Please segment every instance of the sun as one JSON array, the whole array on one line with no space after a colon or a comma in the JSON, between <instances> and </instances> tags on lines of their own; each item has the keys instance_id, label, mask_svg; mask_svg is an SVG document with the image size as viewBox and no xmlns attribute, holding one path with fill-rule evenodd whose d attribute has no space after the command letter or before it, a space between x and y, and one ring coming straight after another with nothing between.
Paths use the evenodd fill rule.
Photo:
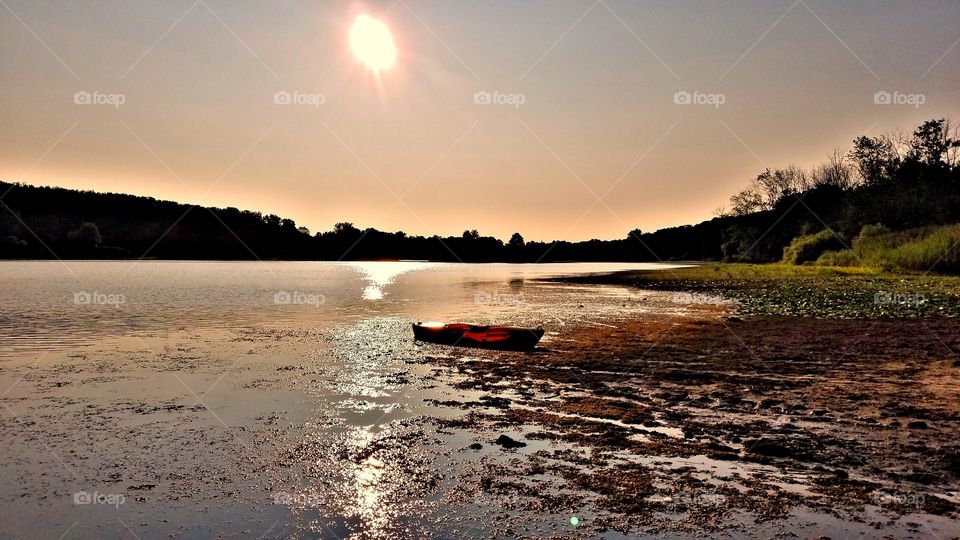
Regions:
<instances>
[{"instance_id":1,"label":"sun","mask_svg":"<svg viewBox=\"0 0 960 540\"><path fill-rule=\"evenodd\" d=\"M393 36L387 26L383 22L366 15L360 15L355 19L350 32L350 45L355 57L369 68L376 74L391 67L395 63L397 55L397 49L394 43Z\"/></svg>"}]
</instances>

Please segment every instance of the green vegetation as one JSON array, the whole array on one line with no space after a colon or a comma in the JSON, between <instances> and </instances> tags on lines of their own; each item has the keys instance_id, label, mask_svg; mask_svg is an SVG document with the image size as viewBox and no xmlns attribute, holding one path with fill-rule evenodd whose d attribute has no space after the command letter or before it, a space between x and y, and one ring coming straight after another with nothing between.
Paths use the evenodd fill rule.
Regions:
<instances>
[{"instance_id":1,"label":"green vegetation","mask_svg":"<svg viewBox=\"0 0 960 540\"><path fill-rule=\"evenodd\" d=\"M960 224L946 227L935 228L925 235L915 240L906 242L897 246L886 255L885 259L895 268L908 269L922 271L935 271L949 273L954 273L960 271L960 231Z\"/></svg>"},{"instance_id":2,"label":"green vegetation","mask_svg":"<svg viewBox=\"0 0 960 540\"><path fill-rule=\"evenodd\" d=\"M898 231L892 231L881 225L866 225L854 240L851 249L822 252L816 260L818 265L833 266L863 266L884 270L953 273L960 272L960 223L937 227L924 227ZM799 246L809 244L811 238L832 235L828 230L815 235L799 237L793 241L787 251L796 244ZM802 259L797 256L788 257L786 253L783 261L798 264L808 262L810 258Z\"/></svg>"},{"instance_id":3,"label":"green vegetation","mask_svg":"<svg viewBox=\"0 0 960 540\"><path fill-rule=\"evenodd\" d=\"M935 316L960 317L960 277L952 276L890 273L862 267L832 267L805 265L774 264L717 264L670 270L620 272L604 276L586 276L579 278L565 278L564 281L623 284L647 289L688 292L708 302L716 296L737 300L740 315L784 315L821 318L928 317Z\"/></svg>"},{"instance_id":4,"label":"green vegetation","mask_svg":"<svg viewBox=\"0 0 960 540\"><path fill-rule=\"evenodd\" d=\"M817 260L823 253L831 249L835 250L842 247L843 245L839 238L830 230L824 230L819 233L799 236L792 241L784 250L783 262L793 264L801 264Z\"/></svg>"}]
</instances>

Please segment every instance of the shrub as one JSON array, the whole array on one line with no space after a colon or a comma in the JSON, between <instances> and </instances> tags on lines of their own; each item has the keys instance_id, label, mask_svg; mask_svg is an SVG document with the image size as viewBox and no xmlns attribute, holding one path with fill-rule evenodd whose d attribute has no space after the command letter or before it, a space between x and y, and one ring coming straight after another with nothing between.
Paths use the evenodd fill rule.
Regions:
<instances>
[{"instance_id":1,"label":"shrub","mask_svg":"<svg viewBox=\"0 0 960 540\"><path fill-rule=\"evenodd\" d=\"M89 249L99 247L102 242L101 234L96 224L91 222L84 222L76 229L68 232L68 239L79 247Z\"/></svg>"},{"instance_id":2,"label":"shrub","mask_svg":"<svg viewBox=\"0 0 960 540\"><path fill-rule=\"evenodd\" d=\"M793 239L789 245L784 249L783 261L792 264L800 264L815 261L825 252L829 250L838 250L844 247L842 243L832 231L828 230L824 230L815 234L799 236Z\"/></svg>"},{"instance_id":3,"label":"shrub","mask_svg":"<svg viewBox=\"0 0 960 540\"><path fill-rule=\"evenodd\" d=\"M887 254L886 258L893 267L926 272L931 271L950 273L960 272L960 225L952 225L934 229L924 236L902 244L893 249Z\"/></svg>"},{"instance_id":4,"label":"shrub","mask_svg":"<svg viewBox=\"0 0 960 540\"><path fill-rule=\"evenodd\" d=\"M888 270L901 270L925 272L960 273L960 224L935 227L926 227L897 231L891 231L880 225L869 225L864 227L855 239L852 249L848 250L823 252L817 260L817 265L844 266L852 266L863 265Z\"/></svg>"},{"instance_id":5,"label":"shrub","mask_svg":"<svg viewBox=\"0 0 960 540\"><path fill-rule=\"evenodd\" d=\"M817 260L815 264L825 266L842 266L846 267L851 266L861 266L861 261L852 250L842 250L840 251L825 251Z\"/></svg>"},{"instance_id":6,"label":"shrub","mask_svg":"<svg viewBox=\"0 0 960 540\"><path fill-rule=\"evenodd\" d=\"M913 229L901 231L892 231L882 225L865 225L855 239L852 248L858 258L867 263L883 267L888 262L887 257L889 251L902 244L924 236L926 229Z\"/></svg>"},{"instance_id":7,"label":"shrub","mask_svg":"<svg viewBox=\"0 0 960 540\"><path fill-rule=\"evenodd\" d=\"M882 224L869 224L863 226L854 242L862 242L872 238L882 237L882 236L890 234L891 230Z\"/></svg>"}]
</instances>

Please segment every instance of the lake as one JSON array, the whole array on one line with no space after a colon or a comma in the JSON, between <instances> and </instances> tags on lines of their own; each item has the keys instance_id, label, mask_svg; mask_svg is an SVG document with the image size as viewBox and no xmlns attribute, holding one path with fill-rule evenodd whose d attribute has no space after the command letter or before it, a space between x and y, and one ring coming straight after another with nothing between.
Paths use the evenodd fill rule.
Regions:
<instances>
[{"instance_id":1,"label":"lake","mask_svg":"<svg viewBox=\"0 0 960 540\"><path fill-rule=\"evenodd\" d=\"M529 281L544 277L670 266L654 264L584 263L552 264L455 264L416 262L280 262L72 261L0 262L0 356L89 344L95 341L139 331L161 331L176 328L232 328L243 325L310 325L320 329L329 324L378 315L417 320L439 320L456 313L467 322L537 324L545 285Z\"/></svg>"}]
</instances>

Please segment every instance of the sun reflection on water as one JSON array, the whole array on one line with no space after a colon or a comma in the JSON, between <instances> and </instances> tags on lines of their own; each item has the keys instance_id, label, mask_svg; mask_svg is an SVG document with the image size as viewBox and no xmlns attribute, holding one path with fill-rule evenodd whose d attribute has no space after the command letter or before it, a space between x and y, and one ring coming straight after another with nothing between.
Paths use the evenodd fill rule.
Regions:
<instances>
[{"instance_id":1,"label":"sun reflection on water","mask_svg":"<svg viewBox=\"0 0 960 540\"><path fill-rule=\"evenodd\" d=\"M392 527L398 511L394 503L389 500L390 491L387 466L384 461L373 455L369 455L357 463L350 466L350 477L345 494L350 505L349 513L363 521L364 534L372 538L385 537ZM375 436L369 427L355 429L349 436L349 444L353 447L355 452L363 452L373 441Z\"/></svg>"},{"instance_id":2,"label":"sun reflection on water","mask_svg":"<svg viewBox=\"0 0 960 540\"><path fill-rule=\"evenodd\" d=\"M389 511L389 506L384 499L386 494L382 486L384 480L385 468L384 462L370 455L358 466L355 472L357 496L357 511L364 519L370 531L385 531L389 526L392 512Z\"/></svg>"},{"instance_id":3,"label":"sun reflection on water","mask_svg":"<svg viewBox=\"0 0 960 540\"><path fill-rule=\"evenodd\" d=\"M378 262L362 262L350 263L350 267L362 273L367 284L362 294L364 300L379 300L385 297L384 287L393 283L396 277L409 272L421 270L431 266L431 263L421 262L394 261L386 262L376 261Z\"/></svg>"}]
</instances>

